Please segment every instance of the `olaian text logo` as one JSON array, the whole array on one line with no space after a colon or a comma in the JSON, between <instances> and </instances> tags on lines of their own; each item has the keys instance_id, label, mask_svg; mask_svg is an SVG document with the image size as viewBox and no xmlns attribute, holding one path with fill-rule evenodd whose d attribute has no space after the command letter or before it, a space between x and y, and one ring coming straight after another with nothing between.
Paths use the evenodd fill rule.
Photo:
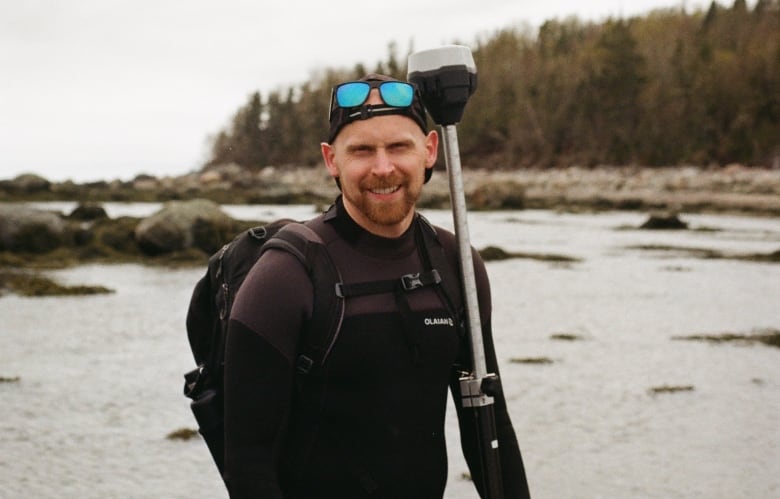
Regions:
<instances>
[{"instance_id":1,"label":"olaian text logo","mask_svg":"<svg viewBox=\"0 0 780 499\"><path fill-rule=\"evenodd\" d=\"M423 319L426 326L434 326L441 325L450 326L454 326L454 322L452 318L446 317L431 317Z\"/></svg>"}]
</instances>

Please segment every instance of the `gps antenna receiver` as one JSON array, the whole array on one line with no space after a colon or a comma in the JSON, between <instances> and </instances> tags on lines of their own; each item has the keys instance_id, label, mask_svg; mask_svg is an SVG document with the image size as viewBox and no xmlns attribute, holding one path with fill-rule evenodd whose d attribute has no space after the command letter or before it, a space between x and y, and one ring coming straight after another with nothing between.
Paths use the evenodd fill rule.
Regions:
<instances>
[{"instance_id":1,"label":"gps antenna receiver","mask_svg":"<svg viewBox=\"0 0 780 499\"><path fill-rule=\"evenodd\" d=\"M410 55L408 59L408 80L417 86L421 94L425 106L435 123L442 126L453 125L460 122L466 103L477 87L477 72L471 51L467 46L449 45L433 49L420 51Z\"/></svg>"}]
</instances>

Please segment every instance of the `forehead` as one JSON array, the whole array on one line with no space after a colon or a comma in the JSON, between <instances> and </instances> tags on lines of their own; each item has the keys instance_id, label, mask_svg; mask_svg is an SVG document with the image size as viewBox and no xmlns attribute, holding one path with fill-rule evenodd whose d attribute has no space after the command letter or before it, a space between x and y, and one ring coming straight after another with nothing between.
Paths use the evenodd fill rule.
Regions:
<instances>
[{"instance_id":1,"label":"forehead","mask_svg":"<svg viewBox=\"0 0 780 499\"><path fill-rule=\"evenodd\" d=\"M381 143L405 140L421 140L425 137L417 123L410 118L402 115L385 115L373 117L365 120L357 120L345 126L336 138L336 142L343 144L366 143Z\"/></svg>"}]
</instances>

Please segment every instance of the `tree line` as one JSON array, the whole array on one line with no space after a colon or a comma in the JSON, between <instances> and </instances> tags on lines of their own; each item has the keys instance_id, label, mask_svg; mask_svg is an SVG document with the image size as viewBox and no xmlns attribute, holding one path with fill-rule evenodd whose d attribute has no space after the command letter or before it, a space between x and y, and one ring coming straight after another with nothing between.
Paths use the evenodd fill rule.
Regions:
<instances>
[{"instance_id":1,"label":"tree line","mask_svg":"<svg viewBox=\"0 0 780 499\"><path fill-rule=\"evenodd\" d=\"M707 10L688 13L681 9L656 10L642 16L592 23L573 18L546 21L539 29L505 28L470 44L478 70L478 89L469 102L458 130L463 166L496 169L558 166L635 165L650 166L743 164L776 167L780 162L780 0L758 0L751 10L744 0L737 0L729 7L713 2ZM300 85L262 95L254 91L227 126L211 138L211 155L205 166L235 163L254 170L267 166L314 166L320 162L319 144L327 135L327 109L333 84L374 71L405 79L407 56L400 57L396 45L390 43L386 59L369 68L360 63L351 69L323 69Z\"/></svg>"}]
</instances>

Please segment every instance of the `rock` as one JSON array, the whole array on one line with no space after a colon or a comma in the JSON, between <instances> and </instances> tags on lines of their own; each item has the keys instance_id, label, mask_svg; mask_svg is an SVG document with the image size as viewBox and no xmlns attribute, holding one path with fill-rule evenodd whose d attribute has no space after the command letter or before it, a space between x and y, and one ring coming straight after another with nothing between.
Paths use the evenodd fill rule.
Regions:
<instances>
[{"instance_id":1,"label":"rock","mask_svg":"<svg viewBox=\"0 0 780 499\"><path fill-rule=\"evenodd\" d=\"M50 189L51 185L50 181L36 174L26 173L28 174L22 174L16 177L11 181L10 186L12 189L18 192L29 193L33 193L47 191Z\"/></svg>"},{"instance_id":2,"label":"rock","mask_svg":"<svg viewBox=\"0 0 780 499\"><path fill-rule=\"evenodd\" d=\"M506 182L486 183L477 187L468 194L469 201L469 205L472 209L485 210L514 209L523 209L525 206L525 187L517 182L511 181Z\"/></svg>"},{"instance_id":3,"label":"rock","mask_svg":"<svg viewBox=\"0 0 780 499\"><path fill-rule=\"evenodd\" d=\"M489 246L481 250L480 249L480 254L484 261L506 260L512 258L511 254L501 248L493 246Z\"/></svg>"},{"instance_id":4,"label":"rock","mask_svg":"<svg viewBox=\"0 0 780 499\"><path fill-rule=\"evenodd\" d=\"M169 433L166 438L170 440L189 440L197 437L200 435L198 431L190 428L180 428Z\"/></svg>"},{"instance_id":5,"label":"rock","mask_svg":"<svg viewBox=\"0 0 780 499\"><path fill-rule=\"evenodd\" d=\"M60 216L54 213L32 208L24 205L8 204L0 204L0 250L6 250L16 252L23 252L42 253L47 252L59 246L63 243L66 225Z\"/></svg>"},{"instance_id":6,"label":"rock","mask_svg":"<svg viewBox=\"0 0 780 499\"><path fill-rule=\"evenodd\" d=\"M254 174L248 169L234 163L215 165L207 167L199 176L199 181L202 186L207 188L228 189L244 189L251 188L254 184Z\"/></svg>"},{"instance_id":7,"label":"rock","mask_svg":"<svg viewBox=\"0 0 780 499\"><path fill-rule=\"evenodd\" d=\"M185 201L171 201L166 203L161 210L141 221L137 226L134 233L136 241L143 252L150 255L157 255L194 247L198 248L210 253L216 250L226 238L232 229L232 219L222 211L218 204L204 199L196 199Z\"/></svg>"},{"instance_id":8,"label":"rock","mask_svg":"<svg viewBox=\"0 0 780 499\"><path fill-rule=\"evenodd\" d=\"M215 166L212 171L218 173L221 179L233 183L243 181L248 177L251 177L249 170L234 163L229 163L223 165Z\"/></svg>"},{"instance_id":9,"label":"rock","mask_svg":"<svg viewBox=\"0 0 780 499\"><path fill-rule=\"evenodd\" d=\"M85 202L87 203L80 203L68 216L70 219L82 221L91 221L108 217L106 212L102 205L95 203Z\"/></svg>"},{"instance_id":10,"label":"rock","mask_svg":"<svg viewBox=\"0 0 780 499\"><path fill-rule=\"evenodd\" d=\"M139 175L133 182L133 189L140 191L153 191L159 187L159 182L156 178L147 176L145 175L141 176Z\"/></svg>"},{"instance_id":11,"label":"rock","mask_svg":"<svg viewBox=\"0 0 780 499\"><path fill-rule=\"evenodd\" d=\"M640 229L659 230L683 230L688 228L687 223L681 220L677 214L671 213L663 213L659 214L651 214L648 218L640 227Z\"/></svg>"},{"instance_id":12,"label":"rock","mask_svg":"<svg viewBox=\"0 0 780 499\"><path fill-rule=\"evenodd\" d=\"M207 185L212 185L222 181L221 175L216 171L211 170L205 172L201 174L199 178L201 183Z\"/></svg>"}]
</instances>

